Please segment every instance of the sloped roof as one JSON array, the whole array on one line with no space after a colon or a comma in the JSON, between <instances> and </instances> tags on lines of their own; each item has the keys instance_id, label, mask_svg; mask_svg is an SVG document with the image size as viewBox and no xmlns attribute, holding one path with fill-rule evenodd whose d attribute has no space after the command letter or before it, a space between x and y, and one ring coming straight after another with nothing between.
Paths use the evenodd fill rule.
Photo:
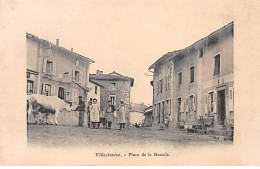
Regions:
<instances>
[{"instance_id":1,"label":"sloped roof","mask_svg":"<svg viewBox=\"0 0 260 169\"><path fill-rule=\"evenodd\" d=\"M166 54L161 57L154 63L149 67L149 70L154 68L158 65L163 63L167 60L173 56L177 55L177 54L181 53L182 50L177 50L175 51L166 53Z\"/></svg>"},{"instance_id":2,"label":"sloped roof","mask_svg":"<svg viewBox=\"0 0 260 169\"><path fill-rule=\"evenodd\" d=\"M232 27L233 28L234 23L233 21L228 24L224 26L213 32L207 36L197 41L191 45L185 48L180 50L176 50L172 52L169 52L164 55L161 57L154 63L148 68L148 70L153 69L158 65L163 63L167 60L180 56L179 54L181 54L187 51L193 47L197 44L205 40L206 40L211 37L223 30L229 27Z\"/></svg>"},{"instance_id":3,"label":"sloped roof","mask_svg":"<svg viewBox=\"0 0 260 169\"><path fill-rule=\"evenodd\" d=\"M104 87L98 80L90 79L89 80L89 81L101 87Z\"/></svg>"},{"instance_id":4,"label":"sloped roof","mask_svg":"<svg viewBox=\"0 0 260 169\"><path fill-rule=\"evenodd\" d=\"M134 82L134 78L128 77L129 76L124 76L114 71L108 74L90 74L89 76L91 80L97 80L95 81L100 80L124 80L131 81L131 87L133 87Z\"/></svg>"},{"instance_id":5,"label":"sloped roof","mask_svg":"<svg viewBox=\"0 0 260 169\"><path fill-rule=\"evenodd\" d=\"M26 33L27 38L28 37L31 37L32 38L40 41L44 41L52 45L53 46L54 46L69 53L76 55L80 57L89 61L90 62L95 63L95 61L91 59L79 54L65 48L57 45L49 41L38 37L32 34L28 33Z\"/></svg>"},{"instance_id":6,"label":"sloped roof","mask_svg":"<svg viewBox=\"0 0 260 169\"><path fill-rule=\"evenodd\" d=\"M143 104L131 103L130 113L131 112L137 112L144 113L144 110L149 106L147 106Z\"/></svg>"}]
</instances>

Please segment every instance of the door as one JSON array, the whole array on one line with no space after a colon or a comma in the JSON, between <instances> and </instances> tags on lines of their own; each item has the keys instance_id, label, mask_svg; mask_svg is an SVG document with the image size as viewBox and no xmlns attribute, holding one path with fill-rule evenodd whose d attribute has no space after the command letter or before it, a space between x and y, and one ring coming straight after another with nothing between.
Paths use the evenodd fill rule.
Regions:
<instances>
[{"instance_id":1,"label":"door","mask_svg":"<svg viewBox=\"0 0 260 169\"><path fill-rule=\"evenodd\" d=\"M165 102L163 100L162 105L162 123L164 123L165 113Z\"/></svg>"},{"instance_id":2,"label":"door","mask_svg":"<svg viewBox=\"0 0 260 169\"><path fill-rule=\"evenodd\" d=\"M158 107L157 111L159 112L157 112L158 118L158 123L160 123L160 119L161 107L161 103L158 103Z\"/></svg>"},{"instance_id":3,"label":"door","mask_svg":"<svg viewBox=\"0 0 260 169\"><path fill-rule=\"evenodd\" d=\"M59 98L64 100L65 99L64 94L64 88L60 87L59 86L58 95Z\"/></svg>"},{"instance_id":4,"label":"door","mask_svg":"<svg viewBox=\"0 0 260 169\"><path fill-rule=\"evenodd\" d=\"M181 120L181 98L178 98L178 116L177 119L179 123Z\"/></svg>"},{"instance_id":5,"label":"door","mask_svg":"<svg viewBox=\"0 0 260 169\"><path fill-rule=\"evenodd\" d=\"M225 117L226 117L225 106L225 90L220 90L219 92L218 90L217 100L218 104L217 102L218 108L218 119L219 125L224 125Z\"/></svg>"}]
</instances>

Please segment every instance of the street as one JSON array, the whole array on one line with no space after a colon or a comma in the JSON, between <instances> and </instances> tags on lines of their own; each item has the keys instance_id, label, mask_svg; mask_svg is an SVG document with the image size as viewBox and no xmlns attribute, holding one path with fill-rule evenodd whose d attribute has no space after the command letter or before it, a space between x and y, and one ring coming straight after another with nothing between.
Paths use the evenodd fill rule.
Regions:
<instances>
[{"instance_id":1,"label":"street","mask_svg":"<svg viewBox=\"0 0 260 169\"><path fill-rule=\"evenodd\" d=\"M143 129L132 127L122 131L114 129L109 130L107 129L90 129L86 127L69 126L59 125L28 125L28 145L33 146L68 146L75 145L86 146L95 144L104 145L110 145L131 144L135 145L140 144L144 145L173 144L231 144L233 143L230 141L220 141L214 138L207 135L202 135L195 133L186 133L182 131L161 131L149 129Z\"/></svg>"}]
</instances>

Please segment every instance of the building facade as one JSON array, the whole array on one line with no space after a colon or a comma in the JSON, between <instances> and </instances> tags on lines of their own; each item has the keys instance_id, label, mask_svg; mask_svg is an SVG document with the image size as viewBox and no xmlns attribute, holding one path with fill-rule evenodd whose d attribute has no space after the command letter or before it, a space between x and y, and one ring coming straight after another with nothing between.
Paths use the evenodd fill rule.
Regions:
<instances>
[{"instance_id":1,"label":"building facade","mask_svg":"<svg viewBox=\"0 0 260 169\"><path fill-rule=\"evenodd\" d=\"M131 87L133 87L134 83L134 79L126 76L124 76L118 73L114 72L108 74L104 74L103 71L97 70L96 74L90 74L90 80L99 84L103 86L101 89L100 97L100 101L101 109L105 110L105 109L108 105L107 101L111 99L113 106L114 104L116 108L118 108L120 104L120 100L124 100L127 108L127 116L126 114L127 121L127 125L129 125L130 121L129 110L130 112L130 103Z\"/></svg>"},{"instance_id":2,"label":"building facade","mask_svg":"<svg viewBox=\"0 0 260 169\"><path fill-rule=\"evenodd\" d=\"M194 124L198 123L201 118L211 121L215 125L223 125L221 126L233 125L234 121L234 87L233 42L233 32L234 26L232 22L190 46L182 50L172 52L165 55L148 68L154 70L153 85L154 92L153 105L153 113L156 123L165 123L166 119L176 125L177 123ZM167 80L169 75L170 82Z\"/></svg>"},{"instance_id":3,"label":"building facade","mask_svg":"<svg viewBox=\"0 0 260 169\"><path fill-rule=\"evenodd\" d=\"M94 99L98 99L97 100L98 105L100 105L101 95L101 90L103 87L102 85L97 82L95 82L90 79L89 82L89 89L87 101L89 102L89 101L93 102Z\"/></svg>"},{"instance_id":4,"label":"building facade","mask_svg":"<svg viewBox=\"0 0 260 169\"><path fill-rule=\"evenodd\" d=\"M71 102L76 105L78 104L78 96L82 96L85 101L87 97L89 78L89 69L90 63L94 63L94 61L90 59L78 54L73 51L73 47L70 51L60 46L59 45L59 40L57 39L55 44L31 34L27 33L26 35L27 45L27 94L33 93L38 94L49 96L57 96L61 99Z\"/></svg>"},{"instance_id":5,"label":"building facade","mask_svg":"<svg viewBox=\"0 0 260 169\"><path fill-rule=\"evenodd\" d=\"M152 127L153 119L153 106L151 106L147 107L144 111L144 116L145 116L143 124L144 127Z\"/></svg>"}]
</instances>

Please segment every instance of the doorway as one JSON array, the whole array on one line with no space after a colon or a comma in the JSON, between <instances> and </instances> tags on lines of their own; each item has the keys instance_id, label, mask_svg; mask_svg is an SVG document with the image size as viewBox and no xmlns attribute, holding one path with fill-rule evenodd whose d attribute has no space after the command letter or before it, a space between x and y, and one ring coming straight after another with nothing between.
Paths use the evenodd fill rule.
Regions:
<instances>
[{"instance_id":1,"label":"doorway","mask_svg":"<svg viewBox=\"0 0 260 169\"><path fill-rule=\"evenodd\" d=\"M225 105L225 90L220 90L219 92L218 90L217 97L218 115L218 119L219 125L224 125L226 115L225 108L226 110Z\"/></svg>"},{"instance_id":2,"label":"doorway","mask_svg":"<svg viewBox=\"0 0 260 169\"><path fill-rule=\"evenodd\" d=\"M181 120L181 98L178 98L178 110L177 121L180 122Z\"/></svg>"}]
</instances>

